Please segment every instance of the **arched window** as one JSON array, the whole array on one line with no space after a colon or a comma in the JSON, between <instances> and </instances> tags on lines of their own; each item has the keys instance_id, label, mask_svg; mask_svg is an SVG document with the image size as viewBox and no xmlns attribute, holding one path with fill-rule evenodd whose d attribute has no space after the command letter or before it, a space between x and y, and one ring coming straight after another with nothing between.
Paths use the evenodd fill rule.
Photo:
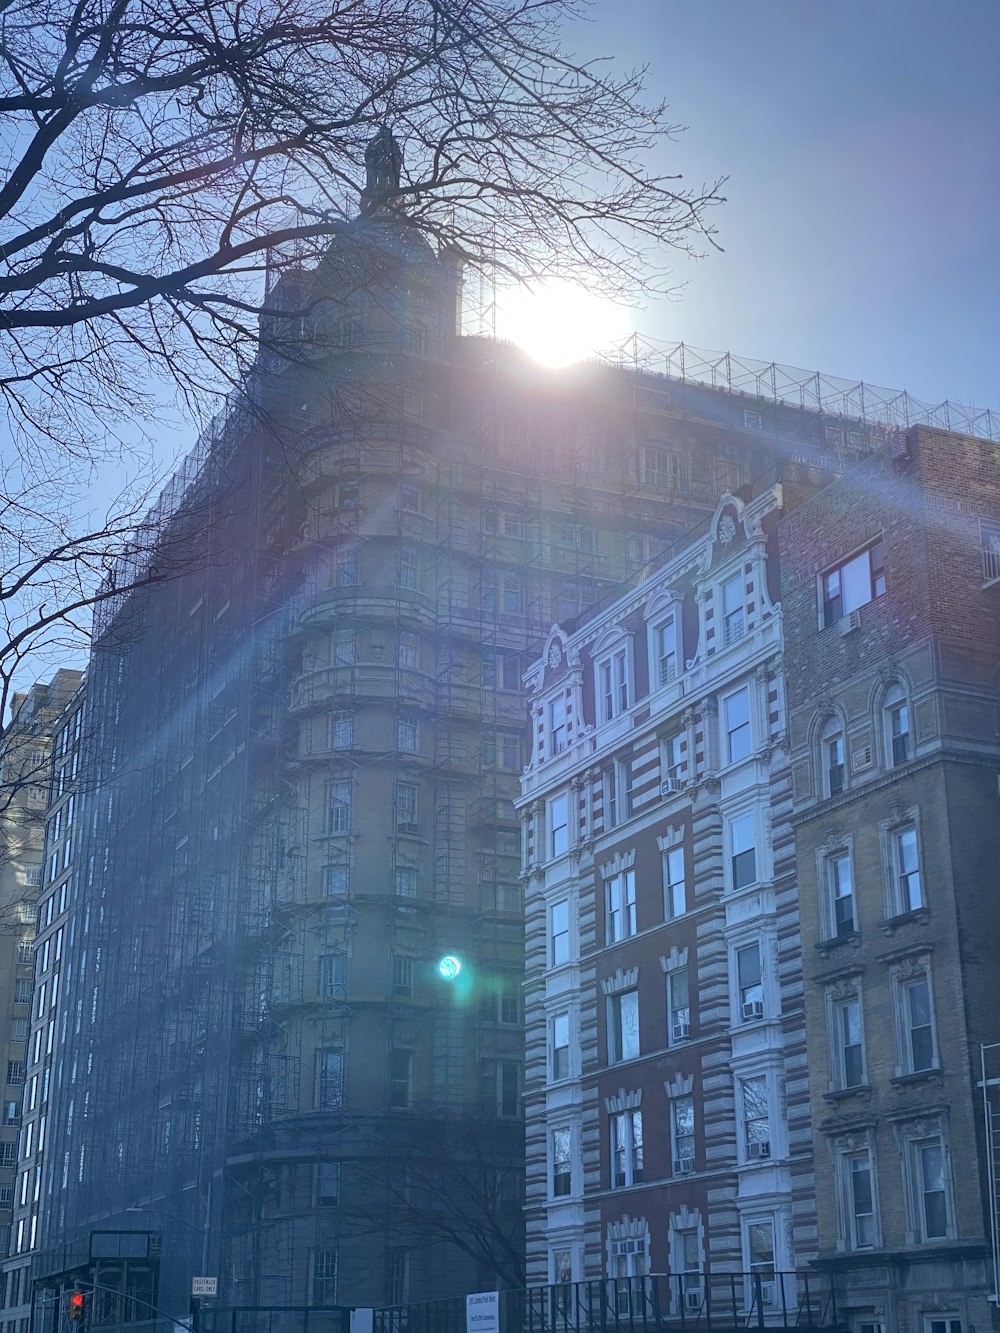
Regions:
<instances>
[{"instance_id":1,"label":"arched window","mask_svg":"<svg viewBox=\"0 0 1000 1333\"><path fill-rule=\"evenodd\" d=\"M887 693L883 707L886 767L894 767L908 762L913 753L913 742L910 728L909 709L906 694L901 686L895 685Z\"/></svg>"},{"instance_id":2,"label":"arched window","mask_svg":"<svg viewBox=\"0 0 1000 1333\"><path fill-rule=\"evenodd\" d=\"M842 725L838 717L830 717L824 725L820 734L820 759L823 794L828 797L837 796L846 786L845 742Z\"/></svg>"}]
</instances>

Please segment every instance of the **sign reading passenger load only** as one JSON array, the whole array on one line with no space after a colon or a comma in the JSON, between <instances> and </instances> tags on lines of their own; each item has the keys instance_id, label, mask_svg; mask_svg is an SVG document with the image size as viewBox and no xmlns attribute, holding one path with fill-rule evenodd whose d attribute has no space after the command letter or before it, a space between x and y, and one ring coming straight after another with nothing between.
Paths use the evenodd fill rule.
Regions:
<instances>
[{"instance_id":1,"label":"sign reading passenger load only","mask_svg":"<svg viewBox=\"0 0 1000 1333\"><path fill-rule=\"evenodd\" d=\"M192 1276L192 1287L191 1292L192 1296L202 1296L213 1297L217 1296L218 1280L216 1276Z\"/></svg>"},{"instance_id":2,"label":"sign reading passenger load only","mask_svg":"<svg viewBox=\"0 0 1000 1333\"><path fill-rule=\"evenodd\" d=\"M500 1333L499 1310L499 1291L468 1294L466 1298L466 1333Z\"/></svg>"}]
</instances>

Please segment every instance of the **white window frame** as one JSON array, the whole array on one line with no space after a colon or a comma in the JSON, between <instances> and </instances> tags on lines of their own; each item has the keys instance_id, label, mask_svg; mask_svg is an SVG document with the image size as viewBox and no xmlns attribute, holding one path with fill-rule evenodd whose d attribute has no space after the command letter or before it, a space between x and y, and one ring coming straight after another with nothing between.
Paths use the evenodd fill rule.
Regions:
<instances>
[{"instance_id":1,"label":"white window frame","mask_svg":"<svg viewBox=\"0 0 1000 1333\"><path fill-rule=\"evenodd\" d=\"M573 960L571 899L565 897L548 904L547 917L548 964L552 968L565 965ZM565 910L565 927L560 919Z\"/></svg>"},{"instance_id":2,"label":"white window frame","mask_svg":"<svg viewBox=\"0 0 1000 1333\"><path fill-rule=\"evenodd\" d=\"M686 859L683 842L674 847L664 850L661 855L664 913L664 921L675 920L685 915L688 909L687 901Z\"/></svg>"},{"instance_id":3,"label":"white window frame","mask_svg":"<svg viewBox=\"0 0 1000 1333\"><path fill-rule=\"evenodd\" d=\"M886 881L886 906L888 919L928 907L924 887L923 859L918 812L914 809L900 819L880 825ZM903 839L915 854L911 868L907 868L911 858L903 856Z\"/></svg>"},{"instance_id":4,"label":"white window frame","mask_svg":"<svg viewBox=\"0 0 1000 1333\"><path fill-rule=\"evenodd\" d=\"M818 577L819 628L826 628L884 595L886 591L883 539L879 537L827 568Z\"/></svg>"},{"instance_id":5,"label":"white window frame","mask_svg":"<svg viewBox=\"0 0 1000 1333\"><path fill-rule=\"evenodd\" d=\"M827 800L841 795L848 789L848 769L846 761L846 737L841 720L836 717L828 719L821 729L819 736L819 756L822 794ZM838 746L838 763L831 754L831 746Z\"/></svg>"},{"instance_id":6,"label":"white window frame","mask_svg":"<svg viewBox=\"0 0 1000 1333\"><path fill-rule=\"evenodd\" d=\"M857 1251L876 1248L880 1241L878 1218L878 1207L874 1161L870 1149L866 1147L859 1150L844 1152L838 1156L842 1175L841 1184L844 1206L845 1238L851 1250ZM871 1210L868 1214L857 1210L858 1199L855 1192L856 1174L854 1168L859 1162L866 1169L868 1176L869 1199ZM870 1218L870 1231L866 1237L860 1222L861 1218Z\"/></svg>"},{"instance_id":7,"label":"white window frame","mask_svg":"<svg viewBox=\"0 0 1000 1333\"><path fill-rule=\"evenodd\" d=\"M737 1107L740 1132L741 1161L744 1165L768 1161L776 1155L774 1109L770 1076L766 1070L740 1075L737 1080ZM753 1089L762 1091L765 1113L750 1115L747 1098L752 1084ZM754 1106L753 1111L758 1112L760 1106Z\"/></svg>"},{"instance_id":8,"label":"white window frame","mask_svg":"<svg viewBox=\"0 0 1000 1333\"><path fill-rule=\"evenodd\" d=\"M695 1100L691 1091L670 1098L670 1140L672 1176L676 1178L690 1174L695 1170L697 1125ZM682 1134L680 1130L680 1114L682 1109L686 1112L690 1112L690 1131Z\"/></svg>"},{"instance_id":9,"label":"white window frame","mask_svg":"<svg viewBox=\"0 0 1000 1333\"><path fill-rule=\"evenodd\" d=\"M549 756L554 756L566 749L568 742L568 716L567 701L564 693L556 696L548 702L547 709L549 744Z\"/></svg>"},{"instance_id":10,"label":"white window frame","mask_svg":"<svg viewBox=\"0 0 1000 1333\"><path fill-rule=\"evenodd\" d=\"M633 936L637 933L636 903L636 879L634 869L625 869L605 879L605 908L606 944L611 945Z\"/></svg>"},{"instance_id":11,"label":"white window frame","mask_svg":"<svg viewBox=\"0 0 1000 1333\"><path fill-rule=\"evenodd\" d=\"M780 1234L778 1219L772 1211L766 1214L745 1215L742 1220L742 1238L744 1254L744 1263L747 1280L746 1306L749 1310L756 1301L757 1288L756 1273L760 1272L760 1291L762 1304L767 1308L776 1304L776 1274L779 1268L777 1247ZM769 1227L771 1238L771 1261L754 1259L751 1244L751 1227Z\"/></svg>"},{"instance_id":12,"label":"white window frame","mask_svg":"<svg viewBox=\"0 0 1000 1333\"><path fill-rule=\"evenodd\" d=\"M818 858L823 928L823 938L831 942L850 938L859 931L858 913L858 902L854 881L853 846L851 842L820 853ZM842 918L845 909L838 906L850 899L850 919Z\"/></svg>"},{"instance_id":13,"label":"white window frame","mask_svg":"<svg viewBox=\"0 0 1000 1333\"><path fill-rule=\"evenodd\" d=\"M576 1156L572 1123L558 1123L549 1125L548 1142L549 1168L548 1173L549 1188L549 1199L568 1198L574 1194L574 1168ZM556 1145L557 1135L565 1137L567 1152L565 1158L556 1156ZM568 1169L557 1176L557 1163L565 1161ZM556 1190L557 1180L565 1180L566 1188Z\"/></svg>"},{"instance_id":14,"label":"white window frame","mask_svg":"<svg viewBox=\"0 0 1000 1333\"><path fill-rule=\"evenodd\" d=\"M723 748L722 762L724 767L743 762L752 757L754 749L753 706L753 693L749 684L744 685L722 696L721 701ZM730 727L730 707L743 696L746 701L746 719Z\"/></svg>"},{"instance_id":15,"label":"white window frame","mask_svg":"<svg viewBox=\"0 0 1000 1333\"><path fill-rule=\"evenodd\" d=\"M623 990L614 992L607 996L607 1043L608 1065L620 1064L640 1057L642 1053L638 986L633 986ZM634 1037L626 1041L626 1031L625 1022L626 1012L634 1010L635 1016Z\"/></svg>"},{"instance_id":16,"label":"white window frame","mask_svg":"<svg viewBox=\"0 0 1000 1333\"><path fill-rule=\"evenodd\" d=\"M730 892L739 892L753 887L762 881L762 840L760 836L758 813L755 807L732 813L725 819L726 843L726 876ZM751 853L753 858L753 874L741 884L737 882L750 862L741 860ZM748 829L752 829L753 841L751 845L743 846L742 834ZM740 876L736 873L739 868Z\"/></svg>"},{"instance_id":17,"label":"white window frame","mask_svg":"<svg viewBox=\"0 0 1000 1333\"><path fill-rule=\"evenodd\" d=\"M898 970L893 973L894 1010L896 1017L897 1039L897 1076L928 1074L940 1068L940 1051L937 1032L935 999L929 959L923 958L916 967L909 968L904 972ZM917 1025L912 1024L913 1012L913 992L917 986L925 987L929 1014L929 1024L919 1024L921 1029L928 1028L931 1048L931 1063L917 1067L914 1056L913 1035Z\"/></svg>"},{"instance_id":18,"label":"white window frame","mask_svg":"<svg viewBox=\"0 0 1000 1333\"><path fill-rule=\"evenodd\" d=\"M914 1235L919 1242L928 1243L953 1237L955 1232L954 1192L952 1188L949 1151L943 1133L938 1132L927 1135L914 1135L908 1138L907 1145L908 1168L910 1173L912 1193L912 1220ZM939 1191L926 1189L928 1183L925 1173L925 1151L937 1149L941 1157L941 1174L944 1211L944 1231L931 1234L927 1224L927 1195Z\"/></svg>"},{"instance_id":19,"label":"white window frame","mask_svg":"<svg viewBox=\"0 0 1000 1333\"><path fill-rule=\"evenodd\" d=\"M665 688L683 673L682 642L682 627L680 623L680 608L678 607L652 622L649 628L650 644L650 677L652 691Z\"/></svg>"},{"instance_id":20,"label":"white window frame","mask_svg":"<svg viewBox=\"0 0 1000 1333\"><path fill-rule=\"evenodd\" d=\"M690 1040L691 1026L690 981L690 968L686 965L668 970L665 974L665 994L668 1046L676 1046ZM682 998L686 1000L684 1004L677 1003Z\"/></svg>"},{"instance_id":21,"label":"white window frame","mask_svg":"<svg viewBox=\"0 0 1000 1333\"><path fill-rule=\"evenodd\" d=\"M664 736L661 745L660 763L661 773L661 783L666 790L679 788L684 783L686 763L683 754L685 735L680 731L674 731Z\"/></svg>"},{"instance_id":22,"label":"white window frame","mask_svg":"<svg viewBox=\"0 0 1000 1333\"><path fill-rule=\"evenodd\" d=\"M855 993L831 1000L831 1015L834 1033L834 1076L836 1089L847 1091L866 1087L868 1078L863 1008L860 993ZM857 1047L860 1066L858 1079L852 1080L848 1064L848 1050ZM851 1034L846 1024L850 1021L852 1009L857 1023L857 1042L850 1042L846 1040Z\"/></svg>"},{"instance_id":23,"label":"white window frame","mask_svg":"<svg viewBox=\"0 0 1000 1333\"><path fill-rule=\"evenodd\" d=\"M914 756L912 714L907 693L898 683L888 691L882 703L883 741L886 770L896 768L910 762Z\"/></svg>"},{"instance_id":24,"label":"white window frame","mask_svg":"<svg viewBox=\"0 0 1000 1333\"><path fill-rule=\"evenodd\" d=\"M571 809L570 792L562 791L549 798L546 805L546 831L547 859L554 859L567 853L572 845L571 836Z\"/></svg>"},{"instance_id":25,"label":"white window frame","mask_svg":"<svg viewBox=\"0 0 1000 1333\"><path fill-rule=\"evenodd\" d=\"M746 585L743 569L724 580L718 585L717 614L717 622L724 646L728 646L744 638L747 632Z\"/></svg>"},{"instance_id":26,"label":"white window frame","mask_svg":"<svg viewBox=\"0 0 1000 1333\"><path fill-rule=\"evenodd\" d=\"M612 650L601 655L595 665L595 693L597 698L598 714L601 723L607 723L628 711L632 699L630 642L623 638Z\"/></svg>"},{"instance_id":27,"label":"white window frame","mask_svg":"<svg viewBox=\"0 0 1000 1333\"><path fill-rule=\"evenodd\" d=\"M644 1153L642 1111L638 1107L609 1113L608 1121L609 1143L609 1188L613 1190L629 1188L642 1183L644 1171ZM615 1167L620 1152L622 1154L623 1170L619 1173Z\"/></svg>"},{"instance_id":28,"label":"white window frame","mask_svg":"<svg viewBox=\"0 0 1000 1333\"><path fill-rule=\"evenodd\" d=\"M733 988L734 1026L761 1021L767 1014L768 1010L765 980L765 941L762 936L734 940L731 945ZM748 978L745 983L740 961L741 955L750 955L756 952L758 980L754 981Z\"/></svg>"},{"instance_id":29,"label":"white window frame","mask_svg":"<svg viewBox=\"0 0 1000 1333\"><path fill-rule=\"evenodd\" d=\"M549 1082L561 1082L573 1076L572 1049L572 1022L570 1010L566 1009L557 1012L549 1016ZM564 1058L560 1057L560 1052L564 1052ZM561 1040L564 1035L565 1043ZM564 1068L559 1067L564 1063Z\"/></svg>"}]
</instances>

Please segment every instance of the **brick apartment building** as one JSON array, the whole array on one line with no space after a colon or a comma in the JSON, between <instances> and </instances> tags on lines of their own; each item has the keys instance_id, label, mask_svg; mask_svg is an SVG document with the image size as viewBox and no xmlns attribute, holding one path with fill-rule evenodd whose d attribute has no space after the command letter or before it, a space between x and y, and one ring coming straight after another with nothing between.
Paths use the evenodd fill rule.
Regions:
<instances>
[{"instance_id":1,"label":"brick apartment building","mask_svg":"<svg viewBox=\"0 0 1000 1333\"><path fill-rule=\"evenodd\" d=\"M987 1297L998 1289L990 1263L990 1209L996 1207L995 1148L984 1140L979 1047L1000 1040L996 998L1000 974L998 673L1000 669L1000 467L995 443L921 427L859 465L782 521L780 532L787 693L815 1158L818 1262L837 1274L844 1309L860 1333L952 1333L995 1326Z\"/></svg>"},{"instance_id":2,"label":"brick apartment building","mask_svg":"<svg viewBox=\"0 0 1000 1333\"><path fill-rule=\"evenodd\" d=\"M1000 672L1000 471L994 442L915 427L814 492L721 502L707 531L632 592L572 633L552 630L546 653L529 671L533 748L520 806L525 825L528 1274L538 1283L617 1277L624 1307L637 1298L627 1279L663 1273L671 1306L703 1311L705 1289L737 1272L747 1318L777 1319L787 1269L807 1267L833 1278L840 1316L855 1333L964 1333L995 1326L989 1228L997 1192L978 1083L980 1044L998 1041L993 995L1000 980L998 676Z\"/></svg>"}]
</instances>

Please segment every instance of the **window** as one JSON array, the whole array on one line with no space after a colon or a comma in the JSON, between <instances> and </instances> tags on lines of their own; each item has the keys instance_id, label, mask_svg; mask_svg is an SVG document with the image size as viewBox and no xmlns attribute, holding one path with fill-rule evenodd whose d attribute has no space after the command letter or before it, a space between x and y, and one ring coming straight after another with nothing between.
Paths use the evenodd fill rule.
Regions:
<instances>
[{"instance_id":1,"label":"window","mask_svg":"<svg viewBox=\"0 0 1000 1333\"><path fill-rule=\"evenodd\" d=\"M566 747L568 734L567 721L566 700L562 695L549 702L549 726L550 754L554 755L559 753Z\"/></svg>"},{"instance_id":2,"label":"window","mask_svg":"<svg viewBox=\"0 0 1000 1333\"><path fill-rule=\"evenodd\" d=\"M627 651L623 646L598 665L598 693L602 722L608 722L629 708L629 695Z\"/></svg>"},{"instance_id":3,"label":"window","mask_svg":"<svg viewBox=\"0 0 1000 1333\"><path fill-rule=\"evenodd\" d=\"M312 1303L318 1306L335 1305L337 1295L337 1251L332 1248L314 1251L313 1262Z\"/></svg>"},{"instance_id":4,"label":"window","mask_svg":"<svg viewBox=\"0 0 1000 1333\"><path fill-rule=\"evenodd\" d=\"M569 798L567 793L561 793L549 800L548 806L549 842L549 857L555 857L565 854L569 848Z\"/></svg>"},{"instance_id":5,"label":"window","mask_svg":"<svg viewBox=\"0 0 1000 1333\"><path fill-rule=\"evenodd\" d=\"M645 485L661 489L676 489L680 484L681 468L679 455L667 449L651 447L646 447L643 451L643 481Z\"/></svg>"},{"instance_id":6,"label":"window","mask_svg":"<svg viewBox=\"0 0 1000 1333\"><path fill-rule=\"evenodd\" d=\"M394 892L398 897L413 898L417 897L417 871L415 867L396 867L394 871Z\"/></svg>"},{"instance_id":7,"label":"window","mask_svg":"<svg viewBox=\"0 0 1000 1333\"><path fill-rule=\"evenodd\" d=\"M517 772L521 766L521 742L520 735L515 732L500 731L497 735L497 740L499 747L499 765L502 770L510 772Z\"/></svg>"},{"instance_id":8,"label":"window","mask_svg":"<svg viewBox=\"0 0 1000 1333\"><path fill-rule=\"evenodd\" d=\"M923 1240L946 1237L948 1230L948 1205L946 1189L944 1146L939 1138L914 1143L913 1148L916 1173L919 1232Z\"/></svg>"},{"instance_id":9,"label":"window","mask_svg":"<svg viewBox=\"0 0 1000 1333\"><path fill-rule=\"evenodd\" d=\"M418 636L414 633L406 631L399 631L397 652L398 664L401 668L416 670L419 665L419 643Z\"/></svg>"},{"instance_id":10,"label":"window","mask_svg":"<svg viewBox=\"0 0 1000 1333\"><path fill-rule=\"evenodd\" d=\"M630 760L620 759L614 762L605 779L605 828L610 829L620 826L632 813L632 769Z\"/></svg>"},{"instance_id":11,"label":"window","mask_svg":"<svg viewBox=\"0 0 1000 1333\"><path fill-rule=\"evenodd\" d=\"M515 1061L484 1061L481 1067L481 1104L484 1113L506 1117L516 1117L519 1112L519 1064Z\"/></svg>"},{"instance_id":12,"label":"window","mask_svg":"<svg viewBox=\"0 0 1000 1333\"><path fill-rule=\"evenodd\" d=\"M676 847L662 853L663 892L664 896L664 916L667 921L685 914L687 908L686 900L685 861L683 847Z\"/></svg>"},{"instance_id":13,"label":"window","mask_svg":"<svg viewBox=\"0 0 1000 1333\"><path fill-rule=\"evenodd\" d=\"M353 715L346 711L336 711L331 715L329 728L330 744L331 749L348 748L353 744Z\"/></svg>"},{"instance_id":14,"label":"window","mask_svg":"<svg viewBox=\"0 0 1000 1333\"><path fill-rule=\"evenodd\" d=\"M506 976L501 979L500 991L499 1016L500 1023L506 1025L517 1025L520 1021L520 977L516 976Z\"/></svg>"},{"instance_id":15,"label":"window","mask_svg":"<svg viewBox=\"0 0 1000 1333\"><path fill-rule=\"evenodd\" d=\"M356 658L356 638L354 629L336 630L333 635L331 659L334 667L354 666Z\"/></svg>"},{"instance_id":16,"label":"window","mask_svg":"<svg viewBox=\"0 0 1000 1333\"><path fill-rule=\"evenodd\" d=\"M570 962L570 929L569 900L563 899L551 905L549 916L549 956L550 966L554 967Z\"/></svg>"},{"instance_id":17,"label":"window","mask_svg":"<svg viewBox=\"0 0 1000 1333\"><path fill-rule=\"evenodd\" d=\"M733 891L738 891L757 882L755 817L753 811L730 820L731 870L731 886Z\"/></svg>"},{"instance_id":18,"label":"window","mask_svg":"<svg viewBox=\"0 0 1000 1333\"><path fill-rule=\"evenodd\" d=\"M606 900L606 935L608 944L617 942L636 933L636 892L634 871L630 870L619 873L608 879L605 886Z\"/></svg>"},{"instance_id":19,"label":"window","mask_svg":"<svg viewBox=\"0 0 1000 1333\"><path fill-rule=\"evenodd\" d=\"M925 1318L925 1333L963 1333L963 1327L961 1318L954 1316L939 1318ZM865 1333L865 1326L862 1324L861 1333ZM881 1325L876 1332L881 1333Z\"/></svg>"},{"instance_id":20,"label":"window","mask_svg":"<svg viewBox=\"0 0 1000 1333\"><path fill-rule=\"evenodd\" d=\"M345 954L332 954L320 957L320 991L322 998L327 999L342 997L346 992L346 967L347 959Z\"/></svg>"},{"instance_id":21,"label":"window","mask_svg":"<svg viewBox=\"0 0 1000 1333\"><path fill-rule=\"evenodd\" d=\"M694 1168L695 1144L695 1117L693 1096L688 1095L672 1098L670 1103L671 1127L672 1169L675 1176L689 1174Z\"/></svg>"},{"instance_id":22,"label":"window","mask_svg":"<svg viewBox=\"0 0 1000 1333\"><path fill-rule=\"evenodd\" d=\"M896 689L889 695L885 706L887 757L891 767L898 766L907 762L911 757L911 740L908 709L905 697L900 690Z\"/></svg>"},{"instance_id":23,"label":"window","mask_svg":"<svg viewBox=\"0 0 1000 1333\"><path fill-rule=\"evenodd\" d=\"M329 833L334 834L345 834L350 832L351 822L352 784L349 779L331 781L329 788Z\"/></svg>"},{"instance_id":24,"label":"window","mask_svg":"<svg viewBox=\"0 0 1000 1333\"><path fill-rule=\"evenodd\" d=\"M856 929L851 856L845 852L830 857L827 862L827 869L832 917L831 924L834 937L839 938L852 934Z\"/></svg>"},{"instance_id":25,"label":"window","mask_svg":"<svg viewBox=\"0 0 1000 1333\"><path fill-rule=\"evenodd\" d=\"M23 1084L25 1080L25 1065L23 1061L8 1061L7 1066L6 1083L11 1086L18 1086Z\"/></svg>"},{"instance_id":26,"label":"window","mask_svg":"<svg viewBox=\"0 0 1000 1333\"><path fill-rule=\"evenodd\" d=\"M885 594L886 587L883 559L883 546L881 539L865 550L830 570L822 576L823 626L829 626L855 610Z\"/></svg>"},{"instance_id":27,"label":"window","mask_svg":"<svg viewBox=\"0 0 1000 1333\"><path fill-rule=\"evenodd\" d=\"M849 1155L846 1159L850 1213L851 1244L854 1249L869 1248L875 1245L874 1196L870 1155L866 1152Z\"/></svg>"},{"instance_id":28,"label":"window","mask_svg":"<svg viewBox=\"0 0 1000 1333\"><path fill-rule=\"evenodd\" d=\"M26 1003L30 1002L32 994L32 980L29 978L19 978L15 980L14 1003Z\"/></svg>"},{"instance_id":29,"label":"window","mask_svg":"<svg viewBox=\"0 0 1000 1333\"><path fill-rule=\"evenodd\" d=\"M572 1188L572 1138L570 1126L561 1126L552 1130L550 1138L551 1150L551 1197L564 1197L570 1195Z\"/></svg>"},{"instance_id":30,"label":"window","mask_svg":"<svg viewBox=\"0 0 1000 1333\"><path fill-rule=\"evenodd\" d=\"M733 763L743 760L751 754L752 742L750 719L750 704L749 689L745 687L724 699L724 714L726 745L725 763Z\"/></svg>"},{"instance_id":31,"label":"window","mask_svg":"<svg viewBox=\"0 0 1000 1333\"><path fill-rule=\"evenodd\" d=\"M409 956L393 955L393 979L392 986L393 994L401 996L410 996L413 992L413 960Z\"/></svg>"},{"instance_id":32,"label":"window","mask_svg":"<svg viewBox=\"0 0 1000 1333\"><path fill-rule=\"evenodd\" d=\"M643 1145L642 1114L640 1110L634 1109L612 1114L609 1119L610 1131L610 1185L612 1189L629 1187L643 1181Z\"/></svg>"},{"instance_id":33,"label":"window","mask_svg":"<svg viewBox=\"0 0 1000 1333\"><path fill-rule=\"evenodd\" d=\"M721 585L721 597L724 644L728 645L742 638L746 632L745 615L745 595L743 575L741 573L730 578Z\"/></svg>"},{"instance_id":34,"label":"window","mask_svg":"<svg viewBox=\"0 0 1000 1333\"><path fill-rule=\"evenodd\" d=\"M763 1075L743 1079L741 1086L741 1095L745 1152L748 1161L765 1159L771 1157L771 1139L767 1080Z\"/></svg>"},{"instance_id":35,"label":"window","mask_svg":"<svg viewBox=\"0 0 1000 1333\"><path fill-rule=\"evenodd\" d=\"M4 1142L0 1144L0 1167L11 1167L15 1165L17 1156L17 1145L13 1142ZM30 1148L26 1148L26 1153L30 1153Z\"/></svg>"},{"instance_id":36,"label":"window","mask_svg":"<svg viewBox=\"0 0 1000 1333\"><path fill-rule=\"evenodd\" d=\"M340 1193L340 1163L321 1162L316 1165L315 1172L315 1188L316 1206L321 1207L333 1207L339 1205Z\"/></svg>"},{"instance_id":37,"label":"window","mask_svg":"<svg viewBox=\"0 0 1000 1333\"><path fill-rule=\"evenodd\" d=\"M762 430L762 415L760 411L748 409L744 409L743 417L745 429L758 431Z\"/></svg>"},{"instance_id":38,"label":"window","mask_svg":"<svg viewBox=\"0 0 1000 1333\"><path fill-rule=\"evenodd\" d=\"M353 545L343 545L338 547L335 553L335 585L340 588L355 586L358 581L358 568L357 547Z\"/></svg>"},{"instance_id":39,"label":"window","mask_svg":"<svg viewBox=\"0 0 1000 1333\"><path fill-rule=\"evenodd\" d=\"M550 1022L551 1039L550 1056L550 1079L555 1081L567 1078L570 1074L570 1016L567 1011L553 1016Z\"/></svg>"},{"instance_id":40,"label":"window","mask_svg":"<svg viewBox=\"0 0 1000 1333\"><path fill-rule=\"evenodd\" d=\"M823 729L820 740L822 772L823 776L823 794L829 797L837 796L844 790L846 775L844 738L838 721L832 718Z\"/></svg>"},{"instance_id":41,"label":"window","mask_svg":"<svg viewBox=\"0 0 1000 1333\"><path fill-rule=\"evenodd\" d=\"M399 551L399 571L398 575L400 589L408 591L417 591L419 584L419 571L417 551L413 547L402 545Z\"/></svg>"},{"instance_id":42,"label":"window","mask_svg":"<svg viewBox=\"0 0 1000 1333\"><path fill-rule=\"evenodd\" d=\"M417 513L421 513L420 492L419 484L404 480L399 484L399 506L401 510Z\"/></svg>"},{"instance_id":43,"label":"window","mask_svg":"<svg viewBox=\"0 0 1000 1333\"><path fill-rule=\"evenodd\" d=\"M397 1307L405 1305L408 1299L409 1253L405 1247L393 1247L387 1253L387 1275L386 1290L387 1302L390 1307Z\"/></svg>"},{"instance_id":44,"label":"window","mask_svg":"<svg viewBox=\"0 0 1000 1333\"><path fill-rule=\"evenodd\" d=\"M390 1051L389 1096L389 1106L395 1109L401 1109L410 1106L412 1096L413 1051L397 1048Z\"/></svg>"},{"instance_id":45,"label":"window","mask_svg":"<svg viewBox=\"0 0 1000 1333\"><path fill-rule=\"evenodd\" d=\"M7 1126L12 1126L18 1124L19 1114L19 1102L15 1100L9 1100L4 1102L3 1107L3 1124Z\"/></svg>"},{"instance_id":46,"label":"window","mask_svg":"<svg viewBox=\"0 0 1000 1333\"><path fill-rule=\"evenodd\" d=\"M684 779L684 762L683 755L684 741L681 733L677 732L664 738L661 756L661 771L663 788L665 792L680 787Z\"/></svg>"},{"instance_id":47,"label":"window","mask_svg":"<svg viewBox=\"0 0 1000 1333\"><path fill-rule=\"evenodd\" d=\"M411 719L399 718L396 724L396 746L399 751L408 752L416 752L418 748L418 723Z\"/></svg>"},{"instance_id":48,"label":"window","mask_svg":"<svg viewBox=\"0 0 1000 1333\"><path fill-rule=\"evenodd\" d=\"M930 989L928 979L924 977L903 984L902 989L905 1053L905 1065L907 1072L916 1073L934 1068L936 1064Z\"/></svg>"},{"instance_id":49,"label":"window","mask_svg":"<svg viewBox=\"0 0 1000 1333\"><path fill-rule=\"evenodd\" d=\"M760 942L758 941L736 948L736 966L740 1023L754 1021L762 1017L764 1012L764 994L762 982Z\"/></svg>"},{"instance_id":50,"label":"window","mask_svg":"<svg viewBox=\"0 0 1000 1333\"><path fill-rule=\"evenodd\" d=\"M667 1019L670 1046L687 1040L690 1036L689 976L687 968L679 968L666 973Z\"/></svg>"},{"instance_id":51,"label":"window","mask_svg":"<svg viewBox=\"0 0 1000 1333\"><path fill-rule=\"evenodd\" d=\"M339 1109L343 1104L343 1052L338 1050L318 1051L316 1058L316 1079L315 1102L317 1109Z\"/></svg>"},{"instance_id":52,"label":"window","mask_svg":"<svg viewBox=\"0 0 1000 1333\"><path fill-rule=\"evenodd\" d=\"M638 991L633 989L616 993L609 997L608 1008L608 1063L612 1064L639 1057L639 1032Z\"/></svg>"},{"instance_id":53,"label":"window","mask_svg":"<svg viewBox=\"0 0 1000 1333\"><path fill-rule=\"evenodd\" d=\"M665 686L674 680L678 671L677 627L675 618L672 614L668 619L654 627L655 657L656 672L654 678L659 686Z\"/></svg>"},{"instance_id":54,"label":"window","mask_svg":"<svg viewBox=\"0 0 1000 1333\"><path fill-rule=\"evenodd\" d=\"M407 834L415 834L417 830L417 809L418 787L414 784L401 781L397 781L395 790L396 802L396 824L397 832Z\"/></svg>"},{"instance_id":55,"label":"window","mask_svg":"<svg viewBox=\"0 0 1000 1333\"><path fill-rule=\"evenodd\" d=\"M502 580L501 589L502 596L501 605L502 613L506 615L520 615L523 610L523 587L521 579L515 575L505 575Z\"/></svg>"},{"instance_id":56,"label":"window","mask_svg":"<svg viewBox=\"0 0 1000 1333\"><path fill-rule=\"evenodd\" d=\"M756 1304L758 1300L765 1305L773 1304L775 1299L775 1253L773 1220L750 1221L747 1226L747 1251L749 1271L751 1276L750 1304Z\"/></svg>"},{"instance_id":57,"label":"window","mask_svg":"<svg viewBox=\"0 0 1000 1333\"><path fill-rule=\"evenodd\" d=\"M865 1079L861 1011L860 1000L856 996L838 1004L834 1009L837 1034L838 1068L837 1072L840 1088L847 1089L863 1086Z\"/></svg>"},{"instance_id":58,"label":"window","mask_svg":"<svg viewBox=\"0 0 1000 1333\"><path fill-rule=\"evenodd\" d=\"M983 576L985 582L993 582L1000 579L1000 522L980 519L980 540L983 565Z\"/></svg>"},{"instance_id":59,"label":"window","mask_svg":"<svg viewBox=\"0 0 1000 1333\"><path fill-rule=\"evenodd\" d=\"M897 912L902 913L919 909L923 905L916 829L912 825L892 832L892 852L895 887L895 905Z\"/></svg>"}]
</instances>

